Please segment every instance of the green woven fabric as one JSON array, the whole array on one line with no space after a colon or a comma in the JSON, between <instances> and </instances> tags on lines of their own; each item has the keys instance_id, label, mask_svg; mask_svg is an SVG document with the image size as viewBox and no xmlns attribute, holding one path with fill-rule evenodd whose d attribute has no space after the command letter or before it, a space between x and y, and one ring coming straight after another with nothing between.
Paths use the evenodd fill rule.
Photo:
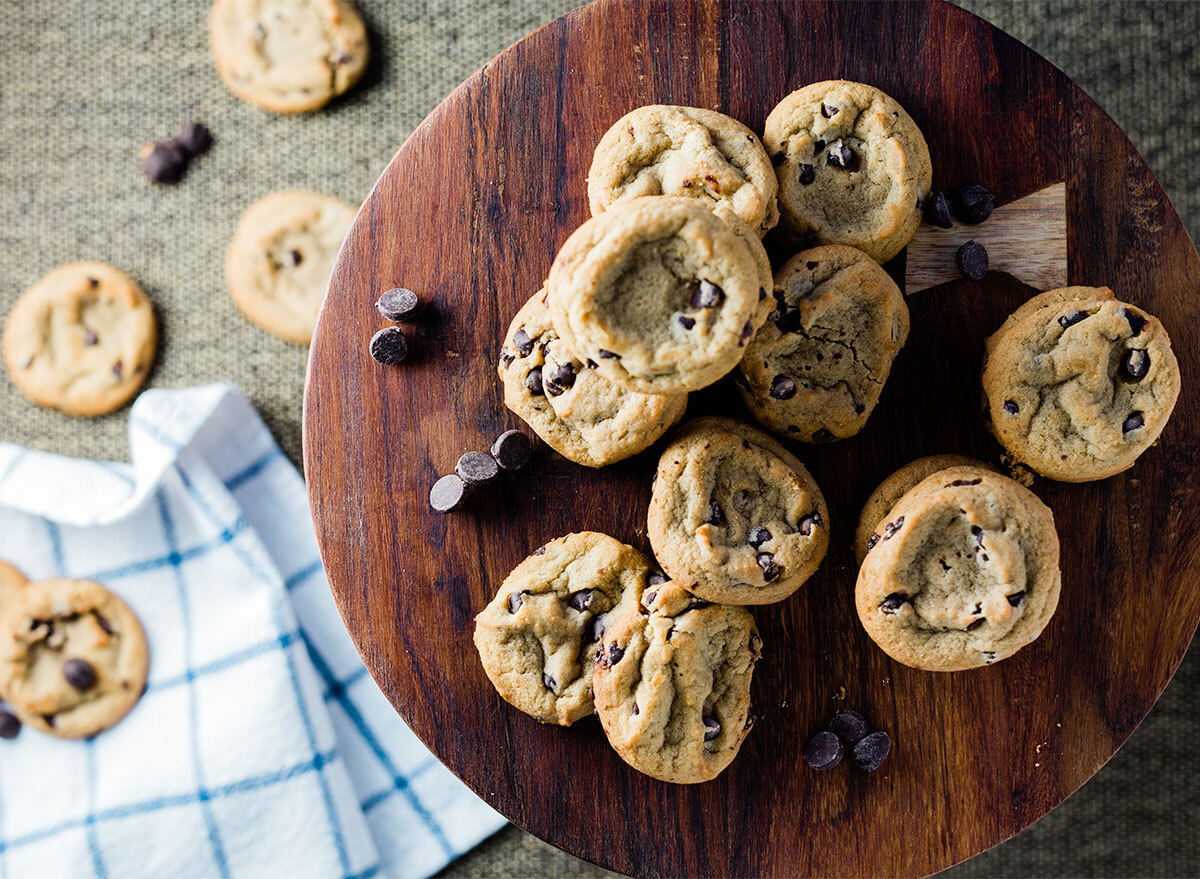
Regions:
<instances>
[{"instance_id":1,"label":"green woven fabric","mask_svg":"<svg viewBox=\"0 0 1200 879\"><path fill-rule=\"evenodd\" d=\"M568 0L358 0L372 34L374 57L363 84L325 111L296 118L274 117L232 98L219 83L209 59L205 3L200 0L35 0L0 24L7 74L0 92L0 232L0 314L31 283L58 263L84 258L111 262L140 280L157 306L164 334L152 385L166 388L219 380L234 381L252 397L290 457L300 457L300 409L306 349L277 340L245 322L230 301L221 275L224 251L241 209L262 195L285 186L309 188L354 201L362 198L400 142L448 91L503 47L577 4ZM1020 837L948 872L948 876L1196 876L1200 857L1194 821L1200 810L1197 741L1200 658L1194 650L1159 704L1125 748L1084 789ZM1195 237L1200 227L1200 2L970 1L963 4L1036 48L1073 77L1112 114L1151 163ZM0 439L70 454L126 460L126 410L101 419L78 420L27 405L6 378L0 380ZM446 870L446 876L595 876L603 873L510 827ZM218 141L179 187L154 187L139 174L136 152L146 140L170 136L191 117L211 126Z\"/></svg>"}]
</instances>

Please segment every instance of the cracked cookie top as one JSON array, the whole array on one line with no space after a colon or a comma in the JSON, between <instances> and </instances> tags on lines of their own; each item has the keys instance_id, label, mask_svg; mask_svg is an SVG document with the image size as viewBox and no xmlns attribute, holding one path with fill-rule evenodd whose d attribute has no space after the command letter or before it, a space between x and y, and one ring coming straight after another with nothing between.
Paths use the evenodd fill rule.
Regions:
<instances>
[{"instance_id":1,"label":"cracked cookie top","mask_svg":"<svg viewBox=\"0 0 1200 879\"><path fill-rule=\"evenodd\" d=\"M703 599L741 605L764 604L781 600L799 588L817 570L829 543L829 515L821 490L801 462L767 434L732 419L709 417L688 422L663 452L656 472L648 518L648 536L657 559L671 578Z\"/></svg>"},{"instance_id":2,"label":"cracked cookie top","mask_svg":"<svg viewBox=\"0 0 1200 879\"><path fill-rule=\"evenodd\" d=\"M635 549L599 532L578 532L551 541L523 561L510 573L489 605L476 618L474 640L485 671L500 695L510 704L543 722L568 725L592 713L592 654L606 630L623 611L634 608L653 572L647 559ZM666 581L661 575L654 575L655 582Z\"/></svg>"},{"instance_id":3,"label":"cracked cookie top","mask_svg":"<svg viewBox=\"0 0 1200 879\"><path fill-rule=\"evenodd\" d=\"M781 435L806 442L827 442L851 436L861 430L877 403L896 355L905 343L909 329L909 311L898 286L874 260L854 248L831 244L798 253L779 269L774 278L775 309L748 348L735 377L744 402L760 422Z\"/></svg>"},{"instance_id":4,"label":"cracked cookie top","mask_svg":"<svg viewBox=\"0 0 1200 879\"><path fill-rule=\"evenodd\" d=\"M591 467L603 466L636 454L652 444L682 416L687 404L687 394L647 395L619 388L599 374L596 362L575 360L552 327L544 289L530 298L513 319L500 354L499 373L504 386L504 403L535 430L547 444L572 461Z\"/></svg>"},{"instance_id":5,"label":"cracked cookie top","mask_svg":"<svg viewBox=\"0 0 1200 879\"><path fill-rule=\"evenodd\" d=\"M1180 372L1166 330L1156 318L1135 306L1110 298L1072 299L1055 303L1047 298L1017 321L1009 321L989 341L982 383L991 431L1015 459L1048 478L1071 482L1102 479L1125 470L1159 437L1171 414L1180 391Z\"/></svg>"},{"instance_id":6,"label":"cracked cookie top","mask_svg":"<svg viewBox=\"0 0 1200 879\"><path fill-rule=\"evenodd\" d=\"M843 81L825 81L805 86L784 98L770 113L765 123L764 142L777 170L782 227L802 244L844 244L859 248L881 263L890 260L909 242L920 224L924 199L931 188L932 173L930 155L923 136L907 112L890 95L865 84Z\"/></svg>"},{"instance_id":7,"label":"cracked cookie top","mask_svg":"<svg viewBox=\"0 0 1200 879\"><path fill-rule=\"evenodd\" d=\"M653 105L636 108L613 124L598 144L588 176L588 195L592 214L600 214L618 201L638 196L671 195L693 197L710 206L726 205L761 236L777 223L776 178L765 149L751 130L736 120L715 111L681 106Z\"/></svg>"},{"instance_id":8,"label":"cracked cookie top","mask_svg":"<svg viewBox=\"0 0 1200 879\"><path fill-rule=\"evenodd\" d=\"M15 385L32 401L73 415L100 415L117 409L138 392L148 375L157 345L157 323L153 307L140 287L128 276L109 265L93 262L76 262L55 268L20 296L9 315L3 337L3 359Z\"/></svg>"},{"instance_id":9,"label":"cracked cookie top","mask_svg":"<svg viewBox=\"0 0 1200 879\"><path fill-rule=\"evenodd\" d=\"M974 467L954 467L931 474L907 492L880 523L878 542L870 549L860 569L855 590L857 613L868 634L889 656L911 667L934 671L960 670L989 664L1008 657L1040 635L1056 609L1060 592L1059 543L1051 511L1030 491L1006 476Z\"/></svg>"},{"instance_id":10,"label":"cracked cookie top","mask_svg":"<svg viewBox=\"0 0 1200 879\"><path fill-rule=\"evenodd\" d=\"M648 588L639 606L622 614L596 650L594 680L596 709L609 741L621 758L640 772L670 783L697 783L713 779L733 760L753 723L750 714L750 686L754 666L761 655L761 642L751 614L745 608L709 603L694 597L676 583Z\"/></svg>"},{"instance_id":11,"label":"cracked cookie top","mask_svg":"<svg viewBox=\"0 0 1200 879\"><path fill-rule=\"evenodd\" d=\"M317 109L349 89L359 79L365 69L369 53L365 27L354 5L346 0L214 0L210 15L210 38L216 68L224 84L239 98L276 113L296 113Z\"/></svg>"},{"instance_id":12,"label":"cracked cookie top","mask_svg":"<svg viewBox=\"0 0 1200 879\"><path fill-rule=\"evenodd\" d=\"M766 316L768 264L762 245L747 225L730 212L718 214L693 198L658 196L626 200L586 222L568 238L555 259L546 284L554 330L579 361L595 361L599 374L625 389L651 394L689 392L713 383L734 367Z\"/></svg>"}]
</instances>

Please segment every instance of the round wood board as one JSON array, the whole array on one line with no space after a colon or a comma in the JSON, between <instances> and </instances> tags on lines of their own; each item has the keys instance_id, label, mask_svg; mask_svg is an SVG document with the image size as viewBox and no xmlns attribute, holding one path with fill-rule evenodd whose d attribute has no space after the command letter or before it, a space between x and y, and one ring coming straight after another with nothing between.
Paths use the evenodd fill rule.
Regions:
<instances>
[{"instance_id":1,"label":"round wood board","mask_svg":"<svg viewBox=\"0 0 1200 879\"><path fill-rule=\"evenodd\" d=\"M1177 667L1200 619L1200 449L1195 389L1200 381L1200 263L1175 211L1140 155L1099 107L1050 63L978 18L939 0L898 4L722 0L626 0L588 5L541 29L493 60L442 103L402 146L367 200L341 251L312 346L304 419L305 463L315 523L333 593L371 673L419 738L486 801L530 832L580 857L631 875L874 876L931 874L1002 841L1041 817L1096 772L1143 718ZM428 509L428 487L464 453L521 422L503 407L494 363L509 319L541 283L560 244L588 216L585 179L594 145L613 121L639 104L674 103L719 109L759 130L771 107L796 87L829 77L861 80L881 87L907 107L929 139L937 189L982 181L1005 203L1059 181L1066 181L1071 284L1105 284L1164 320L1180 358L1184 393L1160 442L1124 475L1091 484L1036 483L1035 490L1053 509L1062 541L1063 593L1057 614L1042 638L1006 662L970 672L934 675L897 665L870 642L854 616L852 534L860 505L879 480L914 457L947 451L998 459L977 406L982 340L1032 291L1005 275L943 285L910 298L913 330L875 413L860 436L825 447L793 446L828 498L834 540L818 574L790 600L754 610L766 647L752 686L757 724L731 767L707 785L673 786L639 775L615 756L594 720L566 729L542 726L501 701L484 675L471 641L473 619L517 562L548 539L585 528L604 531L649 551L644 521L658 446L629 461L593 472L542 448L518 476L478 494L464 511L442 517ZM846 766L819 774L802 764L803 744L841 705L859 708L894 737L894 754L874 775ZM416 328L412 359L400 368L381 368L368 357L367 340L384 322L372 306L381 291L397 284L418 290L432 302ZM745 413L727 387L694 394L689 413Z\"/></svg>"}]
</instances>

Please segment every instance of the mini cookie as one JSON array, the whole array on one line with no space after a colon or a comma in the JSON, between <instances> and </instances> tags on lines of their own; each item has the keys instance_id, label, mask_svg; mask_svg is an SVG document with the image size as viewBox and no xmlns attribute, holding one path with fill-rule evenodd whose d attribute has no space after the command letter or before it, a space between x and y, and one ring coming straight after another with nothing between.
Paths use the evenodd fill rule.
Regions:
<instances>
[{"instance_id":1,"label":"mini cookie","mask_svg":"<svg viewBox=\"0 0 1200 879\"><path fill-rule=\"evenodd\" d=\"M888 514L879 541L868 553L857 578L856 603L859 617L868 634L892 658L911 667L934 671L951 671L977 667L1004 659L1038 637L1057 608L1060 590L1059 543L1051 511L1030 491L1005 476L970 466L939 470L908 491Z\"/></svg>"},{"instance_id":2,"label":"mini cookie","mask_svg":"<svg viewBox=\"0 0 1200 879\"><path fill-rule=\"evenodd\" d=\"M499 373L504 386L505 404L534 429L546 443L571 461L598 468L636 454L652 444L682 416L687 404L687 394L648 395L622 389L600 376L593 360L582 364L571 355L552 327L544 289L528 300L511 322L500 356Z\"/></svg>"},{"instance_id":3,"label":"mini cookie","mask_svg":"<svg viewBox=\"0 0 1200 879\"><path fill-rule=\"evenodd\" d=\"M317 109L353 86L365 69L369 53L365 27L353 4L344 0L214 0L210 15L210 36L214 58L221 80L239 98L275 113L296 113Z\"/></svg>"},{"instance_id":4,"label":"mini cookie","mask_svg":"<svg viewBox=\"0 0 1200 879\"><path fill-rule=\"evenodd\" d=\"M477 616L474 638L485 671L501 696L513 706L543 722L568 725L593 713L591 655L609 625L624 611L634 608L651 574L650 563L639 551L598 532L579 532L549 542L517 566L504 581L492 602Z\"/></svg>"},{"instance_id":5,"label":"mini cookie","mask_svg":"<svg viewBox=\"0 0 1200 879\"><path fill-rule=\"evenodd\" d=\"M778 223L777 181L768 155L756 135L740 122L716 111L681 106L651 105L635 109L614 123L598 144L588 176L588 194L592 215L600 214L616 202L637 196L670 195L694 197L709 205L727 205L760 236Z\"/></svg>"},{"instance_id":6,"label":"mini cookie","mask_svg":"<svg viewBox=\"0 0 1200 879\"><path fill-rule=\"evenodd\" d=\"M764 280L765 252L745 224L728 213L723 219L695 199L660 196L630 199L589 220L567 239L555 260L547 280L548 302L555 331L579 360L596 362L598 374L626 389L649 394L680 393L698 389L717 381L734 367L766 317Z\"/></svg>"},{"instance_id":7,"label":"mini cookie","mask_svg":"<svg viewBox=\"0 0 1200 879\"><path fill-rule=\"evenodd\" d=\"M1166 330L1156 318L1128 303L1106 298L1093 301L1070 300L1036 309L990 338L982 383L991 430L1015 460L1048 478L1070 482L1103 479L1127 469L1160 435L1172 412L1180 390L1180 373Z\"/></svg>"},{"instance_id":8,"label":"mini cookie","mask_svg":"<svg viewBox=\"0 0 1200 879\"><path fill-rule=\"evenodd\" d=\"M863 253L850 247L832 245L799 252L780 268L774 279L775 312L755 337L739 367L738 388L748 408L761 423L780 434L807 442L826 442L858 434L876 406L896 355L905 343L909 329L909 312L899 288L879 265Z\"/></svg>"},{"instance_id":9,"label":"mini cookie","mask_svg":"<svg viewBox=\"0 0 1200 879\"><path fill-rule=\"evenodd\" d=\"M825 554L829 540L829 514L821 491L801 462L767 434L731 419L711 417L688 422L664 451L657 468L648 518L648 533L655 555L669 576L703 599L737 605L764 604L781 600L796 590L814 573Z\"/></svg>"},{"instance_id":10,"label":"mini cookie","mask_svg":"<svg viewBox=\"0 0 1200 879\"><path fill-rule=\"evenodd\" d=\"M6 631L0 654L0 689L22 721L42 731L64 738L88 738L115 724L131 710L144 692L148 668L148 649L141 623L125 603L100 584L85 580L55 579L27 585L18 601L5 616Z\"/></svg>"},{"instance_id":11,"label":"mini cookie","mask_svg":"<svg viewBox=\"0 0 1200 879\"><path fill-rule=\"evenodd\" d=\"M924 199L930 190L932 175L930 155L923 136L907 112L892 98L872 86L846 81L828 81L811 84L791 93L772 110L765 123L764 142L777 168L782 226L797 240L812 244L844 244L859 248L881 263L890 260L909 242L920 224Z\"/></svg>"},{"instance_id":12,"label":"mini cookie","mask_svg":"<svg viewBox=\"0 0 1200 879\"><path fill-rule=\"evenodd\" d=\"M750 713L750 687L754 666L761 654L761 643L751 614L745 608L713 604L697 599L675 583L669 583L644 593L642 611L630 609L616 621L596 652L594 683L596 709L609 741L622 759L638 771L663 781L685 784L712 780L734 759L752 724Z\"/></svg>"},{"instance_id":13,"label":"mini cookie","mask_svg":"<svg viewBox=\"0 0 1200 879\"><path fill-rule=\"evenodd\" d=\"M264 329L284 339L303 344L310 342L319 308L324 296L334 260L355 216L356 208L339 200L315 193L299 191L282 191L268 195L252 205L243 213L231 242L225 265L226 280L235 303L245 316Z\"/></svg>"},{"instance_id":14,"label":"mini cookie","mask_svg":"<svg viewBox=\"0 0 1200 879\"><path fill-rule=\"evenodd\" d=\"M1070 286L1042 292L1030 298L1009 315L999 329L985 340L986 353L990 354L994 341L999 339L1005 331L1028 316L1048 306L1077 301L1085 303L1114 299L1115 295L1109 287Z\"/></svg>"},{"instance_id":15,"label":"mini cookie","mask_svg":"<svg viewBox=\"0 0 1200 879\"><path fill-rule=\"evenodd\" d=\"M18 299L9 316L3 338L4 362L17 388L32 401L74 415L101 415L119 408L138 392L148 375L157 345L157 322L151 304L139 286L120 270L98 262L77 262L58 267L39 280Z\"/></svg>"},{"instance_id":16,"label":"mini cookie","mask_svg":"<svg viewBox=\"0 0 1200 879\"><path fill-rule=\"evenodd\" d=\"M893 473L879 485L869 497L861 512L856 531L854 547L857 560L861 564L867 553L881 538L876 527L883 524L886 516L904 494L932 474L951 467L974 467L989 471L994 469L982 462L966 456L949 454L924 457L910 462Z\"/></svg>"}]
</instances>

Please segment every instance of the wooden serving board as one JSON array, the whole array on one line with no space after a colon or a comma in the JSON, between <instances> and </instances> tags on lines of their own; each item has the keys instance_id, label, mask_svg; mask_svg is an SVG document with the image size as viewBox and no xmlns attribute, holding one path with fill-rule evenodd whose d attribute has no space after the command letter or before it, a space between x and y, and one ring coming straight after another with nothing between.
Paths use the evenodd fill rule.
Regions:
<instances>
[{"instance_id":1,"label":"wooden serving board","mask_svg":"<svg viewBox=\"0 0 1200 879\"><path fill-rule=\"evenodd\" d=\"M1091 776L1134 730L1171 677L1200 620L1200 410L1200 262L1172 206L1141 157L1106 114L1062 73L1006 34L940 0L900 4L731 0L623 0L590 5L546 26L497 57L447 98L400 148L363 207L338 259L312 347L304 418L305 462L315 522L333 592L367 666L402 716L432 751L488 802L527 830L578 856L633 875L916 876L935 872L1004 840L1045 814ZM470 642L474 618L512 567L544 541L581 528L600 530L644 548L650 476L660 447L599 472L574 465L542 447L520 475L479 495L465 511L443 517L428 509L428 487L468 449L485 449L496 433L521 423L503 407L494 367L503 332L521 303L539 287L561 242L588 216L584 179L595 143L614 120L642 103L677 103L719 109L759 130L772 105L799 85L836 76L876 84L904 104L929 138L938 189L981 181L1005 204L1063 181L1066 187L1069 281L1105 285L1164 320L1180 358L1184 392L1163 438L1127 474L1079 486L1038 480L1034 490L1053 508L1062 542L1063 592L1058 613L1040 640L1002 664L965 673L931 674L896 665L871 643L854 617L852 536L859 507L879 480L915 456L956 451L995 461L999 452L978 415L982 341L1032 290L1005 274L942 284L911 298L912 331L876 412L860 436L825 447L794 446L829 499L834 541L818 574L790 600L754 610L766 648L752 687L757 724L732 766L711 784L673 787L638 774L617 758L592 720L566 730L539 725L497 698ZM874 775L846 766L821 774L803 766L802 745L839 706L857 707L894 736L894 753ZM401 368L381 368L367 356L368 338L384 323L372 307L381 290L408 285L433 301L415 333L413 358ZM689 412L744 414L728 387L695 394ZM903 280L903 255L889 268Z\"/></svg>"}]
</instances>

